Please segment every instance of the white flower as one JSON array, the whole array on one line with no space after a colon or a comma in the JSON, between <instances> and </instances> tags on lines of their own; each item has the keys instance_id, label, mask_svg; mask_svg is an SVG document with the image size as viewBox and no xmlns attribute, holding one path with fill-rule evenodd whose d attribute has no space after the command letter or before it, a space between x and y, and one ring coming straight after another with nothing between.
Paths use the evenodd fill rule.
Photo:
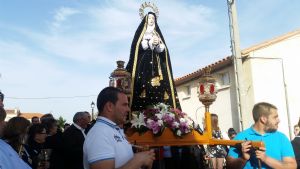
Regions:
<instances>
[{"instance_id":1,"label":"white flower","mask_svg":"<svg viewBox=\"0 0 300 169\"><path fill-rule=\"evenodd\" d=\"M174 125L176 129L177 128L179 127L179 123L175 121L173 123L173 127Z\"/></svg>"},{"instance_id":2,"label":"white flower","mask_svg":"<svg viewBox=\"0 0 300 169\"><path fill-rule=\"evenodd\" d=\"M163 114L168 112L168 110L169 106L163 103L160 103L154 106L155 108L160 110L160 114L161 112Z\"/></svg>"},{"instance_id":3,"label":"white flower","mask_svg":"<svg viewBox=\"0 0 300 169\"><path fill-rule=\"evenodd\" d=\"M182 118L179 119L180 123L186 123L186 119Z\"/></svg>"},{"instance_id":4,"label":"white flower","mask_svg":"<svg viewBox=\"0 0 300 169\"><path fill-rule=\"evenodd\" d=\"M160 113L161 114L163 115L169 113L168 110L161 110Z\"/></svg>"},{"instance_id":5,"label":"white flower","mask_svg":"<svg viewBox=\"0 0 300 169\"><path fill-rule=\"evenodd\" d=\"M187 120L187 124L190 126L193 126L193 122L189 117Z\"/></svg>"},{"instance_id":6,"label":"white flower","mask_svg":"<svg viewBox=\"0 0 300 169\"><path fill-rule=\"evenodd\" d=\"M159 120L157 121L159 126L163 126L163 121L161 120Z\"/></svg>"},{"instance_id":7,"label":"white flower","mask_svg":"<svg viewBox=\"0 0 300 169\"><path fill-rule=\"evenodd\" d=\"M147 124L151 124L153 121L152 119L147 119Z\"/></svg>"},{"instance_id":8,"label":"white flower","mask_svg":"<svg viewBox=\"0 0 300 169\"><path fill-rule=\"evenodd\" d=\"M133 118L131 121L133 127L138 128L142 127L140 126L145 126L146 128L146 125L144 119L145 118L143 113L138 114L140 115L134 114L132 114Z\"/></svg>"},{"instance_id":9,"label":"white flower","mask_svg":"<svg viewBox=\"0 0 300 169\"><path fill-rule=\"evenodd\" d=\"M162 119L162 116L164 115L156 113L155 115L158 119Z\"/></svg>"},{"instance_id":10,"label":"white flower","mask_svg":"<svg viewBox=\"0 0 300 169\"><path fill-rule=\"evenodd\" d=\"M175 118L175 114L168 112L168 114L167 112L168 116L173 117L171 118Z\"/></svg>"},{"instance_id":11,"label":"white flower","mask_svg":"<svg viewBox=\"0 0 300 169\"><path fill-rule=\"evenodd\" d=\"M181 136L181 134L182 134L180 130L177 130L176 135Z\"/></svg>"}]
</instances>

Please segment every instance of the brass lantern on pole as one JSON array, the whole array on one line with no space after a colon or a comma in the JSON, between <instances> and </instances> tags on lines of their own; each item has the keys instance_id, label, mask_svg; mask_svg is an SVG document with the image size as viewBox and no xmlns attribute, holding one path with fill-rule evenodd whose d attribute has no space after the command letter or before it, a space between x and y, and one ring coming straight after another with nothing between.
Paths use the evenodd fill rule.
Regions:
<instances>
[{"instance_id":1,"label":"brass lantern on pole","mask_svg":"<svg viewBox=\"0 0 300 169\"><path fill-rule=\"evenodd\" d=\"M117 67L111 74L109 78L110 79L109 84L109 86L115 87L120 89L126 93L128 97L130 96L131 92L131 74L129 72L128 73L124 67L124 61L119 60L118 62L117 60Z\"/></svg>"},{"instance_id":2,"label":"brass lantern on pole","mask_svg":"<svg viewBox=\"0 0 300 169\"><path fill-rule=\"evenodd\" d=\"M210 73L211 69L210 67L205 67L203 71L203 75L200 79L199 86L199 91L198 89L199 96L198 94L199 99L205 107L205 111L208 112L209 112L209 107L215 100L217 96L216 94L217 94L216 86L216 82L215 78L212 77Z\"/></svg>"},{"instance_id":3,"label":"brass lantern on pole","mask_svg":"<svg viewBox=\"0 0 300 169\"><path fill-rule=\"evenodd\" d=\"M130 99L131 93L131 73L127 72L125 68L124 67L125 62L120 60L118 61L117 62L117 67L111 74L109 78L109 86L118 88L121 89L127 96L129 101L131 98ZM129 113L127 119L129 122L131 119L131 113Z\"/></svg>"}]
</instances>

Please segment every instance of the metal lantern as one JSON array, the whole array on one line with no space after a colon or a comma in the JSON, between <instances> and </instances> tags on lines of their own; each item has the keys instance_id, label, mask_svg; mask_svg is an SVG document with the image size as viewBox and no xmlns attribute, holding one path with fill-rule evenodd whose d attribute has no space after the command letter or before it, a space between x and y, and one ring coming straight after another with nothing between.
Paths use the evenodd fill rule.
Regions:
<instances>
[{"instance_id":1,"label":"metal lantern","mask_svg":"<svg viewBox=\"0 0 300 169\"><path fill-rule=\"evenodd\" d=\"M205 107L205 111L207 112L209 111L209 107L215 100L217 96L217 91L215 86L216 80L210 74L211 68L209 67L205 67L203 71L203 75L200 79L199 86L199 91L198 89L199 96L198 94L199 99Z\"/></svg>"},{"instance_id":2,"label":"metal lantern","mask_svg":"<svg viewBox=\"0 0 300 169\"><path fill-rule=\"evenodd\" d=\"M124 67L124 61L119 61L121 60L117 61L117 69L116 69L112 72L110 78L109 76L110 81L109 82L109 86L110 86L122 89L128 96L130 96L131 90L131 74L129 72L128 73Z\"/></svg>"}]
</instances>

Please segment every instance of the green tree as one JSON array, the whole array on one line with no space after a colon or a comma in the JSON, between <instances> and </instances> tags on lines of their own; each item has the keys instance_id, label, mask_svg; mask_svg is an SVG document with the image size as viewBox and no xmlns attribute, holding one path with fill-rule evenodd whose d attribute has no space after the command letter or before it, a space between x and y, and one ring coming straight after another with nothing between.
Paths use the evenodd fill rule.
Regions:
<instances>
[{"instance_id":1,"label":"green tree","mask_svg":"<svg viewBox=\"0 0 300 169\"><path fill-rule=\"evenodd\" d=\"M62 129L64 128L64 125L66 121L66 119L65 119L61 116L60 116L57 121L58 125L59 128Z\"/></svg>"}]
</instances>

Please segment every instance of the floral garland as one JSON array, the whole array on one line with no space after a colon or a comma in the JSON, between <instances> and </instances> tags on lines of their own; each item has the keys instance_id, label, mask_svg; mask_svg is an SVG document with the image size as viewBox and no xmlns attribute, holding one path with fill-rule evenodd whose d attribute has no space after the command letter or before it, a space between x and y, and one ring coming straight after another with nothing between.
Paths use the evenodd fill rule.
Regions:
<instances>
[{"instance_id":1,"label":"floral garland","mask_svg":"<svg viewBox=\"0 0 300 169\"><path fill-rule=\"evenodd\" d=\"M166 127L170 128L173 131L174 135L181 137L185 134L190 133L193 129L194 122L191 118L187 116L187 114L178 109L169 108L169 106L163 103L159 103L159 104L153 106L153 108L147 109L141 112L137 112L136 114L132 114L132 118L131 123L132 123L132 127L140 133L143 133L147 131L147 130L151 130L152 132L155 136L160 136L163 132Z\"/></svg>"}]
</instances>

